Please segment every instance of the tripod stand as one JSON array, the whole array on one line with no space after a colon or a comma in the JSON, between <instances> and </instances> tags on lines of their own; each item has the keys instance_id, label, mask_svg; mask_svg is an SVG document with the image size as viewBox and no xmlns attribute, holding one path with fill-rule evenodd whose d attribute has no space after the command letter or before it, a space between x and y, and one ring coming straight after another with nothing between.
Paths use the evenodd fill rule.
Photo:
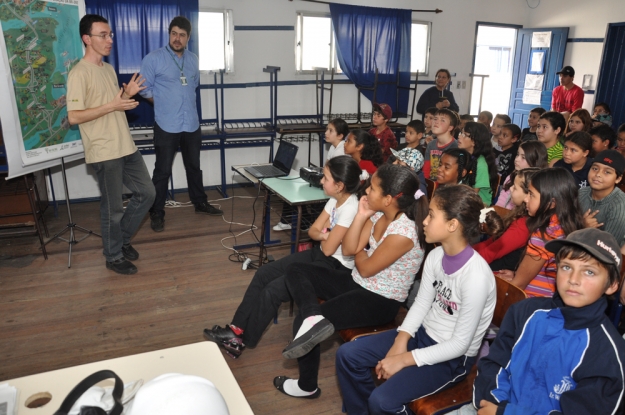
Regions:
<instances>
[{"instance_id":1,"label":"tripod stand","mask_svg":"<svg viewBox=\"0 0 625 415\"><path fill-rule=\"evenodd\" d=\"M68 216L68 223L65 228L56 234L49 240L45 242L44 246L56 239L67 242L69 246L68 261L68 268L71 267L72 246L92 235L102 237L99 234L75 224L72 219L68 190L64 158L61 158L61 169ZM79 231L86 233L83 237L77 240L74 232ZM69 238L67 239L60 236L69 231Z\"/></svg>"}]
</instances>

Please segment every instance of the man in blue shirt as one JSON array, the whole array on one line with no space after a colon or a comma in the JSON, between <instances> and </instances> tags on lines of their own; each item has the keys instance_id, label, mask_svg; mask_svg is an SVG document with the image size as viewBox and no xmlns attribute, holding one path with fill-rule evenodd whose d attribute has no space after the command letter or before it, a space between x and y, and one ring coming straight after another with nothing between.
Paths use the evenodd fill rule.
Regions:
<instances>
[{"instance_id":1,"label":"man in blue shirt","mask_svg":"<svg viewBox=\"0 0 625 415\"><path fill-rule=\"evenodd\" d=\"M156 160L152 181L156 190L156 197L150 212L152 229L158 233L164 230L164 210L168 184L176 151L180 147L186 174L190 199L195 206L195 212L211 215L223 215L222 211L209 204L204 189L202 172L200 165L201 132L196 104L196 90L200 83L199 62L198 56L186 49L191 30L191 22L183 16L176 16L169 25L169 44L148 54L142 61L141 72L146 81L141 95L154 105L155 116L154 139Z\"/></svg>"}]
</instances>

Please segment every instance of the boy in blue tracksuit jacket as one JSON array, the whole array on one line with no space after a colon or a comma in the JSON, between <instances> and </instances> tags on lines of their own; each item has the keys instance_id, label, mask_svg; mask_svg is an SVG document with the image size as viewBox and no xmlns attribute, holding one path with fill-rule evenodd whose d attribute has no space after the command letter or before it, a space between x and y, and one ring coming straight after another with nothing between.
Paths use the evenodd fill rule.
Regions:
<instances>
[{"instance_id":1,"label":"boy in blue tracksuit jacket","mask_svg":"<svg viewBox=\"0 0 625 415\"><path fill-rule=\"evenodd\" d=\"M460 409L457 413L466 414L474 413L477 407L479 415L523 414L617 414L623 400L624 382L625 342L605 314L607 302L605 296L614 293L618 288L621 259L620 247L612 235L594 228L572 232L567 238L548 242L545 248L555 253L558 267L556 280L557 290L552 298L532 298L513 305L508 311L488 355L478 362L478 373L474 385L473 404Z\"/></svg>"}]
</instances>

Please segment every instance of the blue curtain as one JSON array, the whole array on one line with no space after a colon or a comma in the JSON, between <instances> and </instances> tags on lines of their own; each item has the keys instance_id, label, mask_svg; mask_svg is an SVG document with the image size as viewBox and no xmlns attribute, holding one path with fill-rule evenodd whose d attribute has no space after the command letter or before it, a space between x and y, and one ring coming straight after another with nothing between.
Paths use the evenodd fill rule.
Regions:
<instances>
[{"instance_id":1,"label":"blue curtain","mask_svg":"<svg viewBox=\"0 0 625 415\"><path fill-rule=\"evenodd\" d=\"M139 72L142 59L150 52L168 44L169 40L168 27L173 18L180 15L187 17L191 21L192 27L191 36L188 45L188 49L198 55L198 0L86 0L86 13L91 14L99 14L107 19L115 35L113 48L111 54L105 60L113 66L117 74L120 85L128 81L134 72ZM143 101L136 109L126 112L130 125L153 125L154 121L153 107Z\"/></svg>"},{"instance_id":2,"label":"blue curtain","mask_svg":"<svg viewBox=\"0 0 625 415\"><path fill-rule=\"evenodd\" d=\"M407 113L408 103L408 90L401 90L398 95L397 82L407 89L410 85L410 66L411 10L366 7L330 3L330 9L332 21L337 43L337 56L342 69L347 76L356 86L370 88L374 86L376 67L378 71L378 86L376 96L376 102L389 104L396 113ZM373 90L362 92L369 100L373 100Z\"/></svg>"}]
</instances>

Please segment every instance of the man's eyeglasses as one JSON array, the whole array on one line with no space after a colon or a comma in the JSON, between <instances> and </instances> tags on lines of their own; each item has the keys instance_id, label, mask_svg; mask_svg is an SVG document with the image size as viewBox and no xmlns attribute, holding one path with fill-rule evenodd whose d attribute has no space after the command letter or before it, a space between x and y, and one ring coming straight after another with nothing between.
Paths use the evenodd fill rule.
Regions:
<instances>
[{"instance_id":1,"label":"man's eyeglasses","mask_svg":"<svg viewBox=\"0 0 625 415\"><path fill-rule=\"evenodd\" d=\"M98 37L102 39L103 40L107 39L105 38L110 38L111 40L114 38L114 34L112 31L111 33L105 34L92 35L90 34L87 36L94 37Z\"/></svg>"}]
</instances>

